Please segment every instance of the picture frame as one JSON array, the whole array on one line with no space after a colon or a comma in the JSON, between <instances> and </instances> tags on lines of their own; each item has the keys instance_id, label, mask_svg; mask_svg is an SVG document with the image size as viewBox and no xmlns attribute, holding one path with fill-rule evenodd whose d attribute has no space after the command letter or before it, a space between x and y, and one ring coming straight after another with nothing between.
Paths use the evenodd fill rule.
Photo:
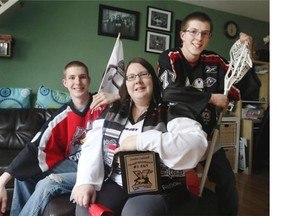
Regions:
<instances>
[{"instance_id":1,"label":"picture frame","mask_svg":"<svg viewBox=\"0 0 288 216\"><path fill-rule=\"evenodd\" d=\"M10 35L0 35L0 57L11 57L12 53L11 55L11 48L12 36Z\"/></svg>"},{"instance_id":2,"label":"picture frame","mask_svg":"<svg viewBox=\"0 0 288 216\"><path fill-rule=\"evenodd\" d=\"M171 32L172 26L171 27L172 21L172 11L165 10L149 6L147 8L147 28L160 30L163 31Z\"/></svg>"},{"instance_id":3,"label":"picture frame","mask_svg":"<svg viewBox=\"0 0 288 216\"><path fill-rule=\"evenodd\" d=\"M146 31L145 50L146 52L155 53L161 53L165 50L166 50L170 48L170 35L157 32L150 31Z\"/></svg>"},{"instance_id":4,"label":"picture frame","mask_svg":"<svg viewBox=\"0 0 288 216\"><path fill-rule=\"evenodd\" d=\"M174 43L174 47L178 47L182 45L182 40L180 36L180 33L182 20L177 20L179 19L175 20L175 32Z\"/></svg>"},{"instance_id":5,"label":"picture frame","mask_svg":"<svg viewBox=\"0 0 288 216\"><path fill-rule=\"evenodd\" d=\"M10 50L9 52L10 48L10 44L8 42L4 41L0 41L0 56L3 57L10 57Z\"/></svg>"},{"instance_id":6,"label":"picture frame","mask_svg":"<svg viewBox=\"0 0 288 216\"><path fill-rule=\"evenodd\" d=\"M138 40L139 32L139 12L120 8L113 7L105 5L100 4L99 7L98 33L98 35L100 35L113 37L117 37L119 32L121 34L120 38L125 39Z\"/></svg>"}]
</instances>

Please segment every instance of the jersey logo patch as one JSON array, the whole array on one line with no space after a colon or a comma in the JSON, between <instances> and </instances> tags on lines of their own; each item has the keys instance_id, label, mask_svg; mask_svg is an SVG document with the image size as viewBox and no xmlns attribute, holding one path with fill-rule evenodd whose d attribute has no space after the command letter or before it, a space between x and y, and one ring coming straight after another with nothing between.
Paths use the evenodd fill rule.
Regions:
<instances>
[{"instance_id":1,"label":"jersey logo patch","mask_svg":"<svg viewBox=\"0 0 288 216\"><path fill-rule=\"evenodd\" d=\"M203 118L203 123L207 125L210 121L211 119L211 111L209 109L205 108L203 112L201 114L202 120Z\"/></svg>"},{"instance_id":2,"label":"jersey logo patch","mask_svg":"<svg viewBox=\"0 0 288 216\"><path fill-rule=\"evenodd\" d=\"M202 78L198 78L194 80L192 84L193 87L199 90L202 90L204 87L204 83Z\"/></svg>"},{"instance_id":3,"label":"jersey logo patch","mask_svg":"<svg viewBox=\"0 0 288 216\"><path fill-rule=\"evenodd\" d=\"M80 156L81 146L85 141L86 135L86 131L85 129L81 127L77 127L73 137L71 141L70 148L70 154L69 159L77 162Z\"/></svg>"},{"instance_id":4,"label":"jersey logo patch","mask_svg":"<svg viewBox=\"0 0 288 216\"><path fill-rule=\"evenodd\" d=\"M215 66L206 66L205 69L205 73L217 73L217 68L219 67Z\"/></svg>"},{"instance_id":5,"label":"jersey logo patch","mask_svg":"<svg viewBox=\"0 0 288 216\"><path fill-rule=\"evenodd\" d=\"M216 79L212 77L208 77L204 82L204 86L206 87L210 87L214 85L216 83Z\"/></svg>"},{"instance_id":6,"label":"jersey logo patch","mask_svg":"<svg viewBox=\"0 0 288 216\"><path fill-rule=\"evenodd\" d=\"M165 70L160 76L159 78L161 83L162 83L162 85L163 89L167 89L166 88L169 84L169 79L173 82L175 82L176 78L176 74L172 71L168 70Z\"/></svg>"},{"instance_id":7,"label":"jersey logo patch","mask_svg":"<svg viewBox=\"0 0 288 216\"><path fill-rule=\"evenodd\" d=\"M103 149L105 157L104 158L105 163L109 165L110 166L112 165L115 153L115 149L117 148L116 140L115 139L111 139L111 140L106 139L105 138L104 143Z\"/></svg>"}]
</instances>

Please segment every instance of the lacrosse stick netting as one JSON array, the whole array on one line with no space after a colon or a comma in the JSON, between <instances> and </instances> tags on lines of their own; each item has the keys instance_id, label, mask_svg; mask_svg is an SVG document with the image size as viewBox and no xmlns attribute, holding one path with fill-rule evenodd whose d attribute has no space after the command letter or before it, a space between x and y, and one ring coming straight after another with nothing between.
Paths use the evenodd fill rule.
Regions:
<instances>
[{"instance_id":1,"label":"lacrosse stick netting","mask_svg":"<svg viewBox=\"0 0 288 216\"><path fill-rule=\"evenodd\" d=\"M246 41L243 45L238 39L233 45L230 50L230 60L229 67L226 74L224 82L225 82L224 90L224 94L227 95L232 85L240 81L253 65L249 53L250 52L249 47L247 42Z\"/></svg>"},{"instance_id":2,"label":"lacrosse stick netting","mask_svg":"<svg viewBox=\"0 0 288 216\"><path fill-rule=\"evenodd\" d=\"M226 95L227 97L229 91L233 84L234 84L240 81L249 70L252 66L252 60L251 60L249 52L250 52L249 47L247 42L246 42L242 44L238 39L233 45L230 50L230 60L229 67L225 76L224 81L224 95ZM218 138L220 125L222 120L223 113L222 111L219 115L217 123L214 130L212 140L210 145L209 145L207 157L203 172L203 173L200 184L200 196L202 196L202 194L207 177L208 172L210 167L211 160L214 152L215 145L217 141Z\"/></svg>"}]
</instances>

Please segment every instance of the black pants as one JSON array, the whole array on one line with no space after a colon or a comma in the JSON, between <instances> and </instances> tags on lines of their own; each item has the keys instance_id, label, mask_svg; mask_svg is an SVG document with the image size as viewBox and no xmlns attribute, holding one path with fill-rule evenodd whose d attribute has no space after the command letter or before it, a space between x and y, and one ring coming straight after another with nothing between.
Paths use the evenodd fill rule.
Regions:
<instances>
[{"instance_id":1,"label":"black pants","mask_svg":"<svg viewBox=\"0 0 288 216\"><path fill-rule=\"evenodd\" d=\"M229 162L226 156L225 152L223 148L214 153L211 162L210 167L208 173L208 180L215 183L215 192L217 197L218 203L219 215L238 215L238 194L236 186L235 175ZM204 165L206 161L200 163Z\"/></svg>"},{"instance_id":2,"label":"black pants","mask_svg":"<svg viewBox=\"0 0 288 216\"><path fill-rule=\"evenodd\" d=\"M143 216L160 215L164 215L172 209L178 207L187 202L190 195L186 187L180 187L172 192L165 194L157 194L153 195L149 194L143 195L138 195L133 197L129 197L123 189L113 181L109 180L103 183L101 190L96 192L96 202L105 206L114 211L115 215L116 216L122 215L127 216ZM89 216L88 208L83 207L76 205L76 216Z\"/></svg>"},{"instance_id":3,"label":"black pants","mask_svg":"<svg viewBox=\"0 0 288 216\"><path fill-rule=\"evenodd\" d=\"M120 215L123 207L127 201L128 197L122 188L114 182L110 180L107 180L109 181L103 183L101 190L96 192L96 203L102 204L104 206L114 211L115 215ZM88 208L82 207L77 205L76 208L76 216L89 216L89 213Z\"/></svg>"}]
</instances>

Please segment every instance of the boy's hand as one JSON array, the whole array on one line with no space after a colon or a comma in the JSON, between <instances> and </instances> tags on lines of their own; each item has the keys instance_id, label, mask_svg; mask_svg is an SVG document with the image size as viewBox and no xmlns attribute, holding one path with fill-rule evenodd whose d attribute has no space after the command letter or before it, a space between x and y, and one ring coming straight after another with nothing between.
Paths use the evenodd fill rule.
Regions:
<instances>
[{"instance_id":1,"label":"boy's hand","mask_svg":"<svg viewBox=\"0 0 288 216\"><path fill-rule=\"evenodd\" d=\"M209 102L210 103L217 107L219 107L224 111L226 111L228 107L229 103L228 97L226 95L222 94L212 94L210 99Z\"/></svg>"},{"instance_id":2,"label":"boy's hand","mask_svg":"<svg viewBox=\"0 0 288 216\"><path fill-rule=\"evenodd\" d=\"M113 94L105 92L100 92L95 95L93 95L93 100L90 106L90 109L93 110L100 106L105 104L109 104L121 98L120 97L118 94Z\"/></svg>"},{"instance_id":3,"label":"boy's hand","mask_svg":"<svg viewBox=\"0 0 288 216\"><path fill-rule=\"evenodd\" d=\"M240 32L240 38L239 38L241 43L244 43L246 40L248 42L248 46L249 46L250 53L252 53L252 37L246 34L247 33Z\"/></svg>"},{"instance_id":4,"label":"boy's hand","mask_svg":"<svg viewBox=\"0 0 288 216\"><path fill-rule=\"evenodd\" d=\"M1 214L6 212L8 196L7 197L7 192L5 187L8 182L12 179L12 177L9 173L5 172L0 176L0 216Z\"/></svg>"},{"instance_id":5,"label":"boy's hand","mask_svg":"<svg viewBox=\"0 0 288 216\"><path fill-rule=\"evenodd\" d=\"M7 204L7 192L5 187L0 187L0 216L1 214L1 213L5 213L6 212Z\"/></svg>"}]
</instances>

